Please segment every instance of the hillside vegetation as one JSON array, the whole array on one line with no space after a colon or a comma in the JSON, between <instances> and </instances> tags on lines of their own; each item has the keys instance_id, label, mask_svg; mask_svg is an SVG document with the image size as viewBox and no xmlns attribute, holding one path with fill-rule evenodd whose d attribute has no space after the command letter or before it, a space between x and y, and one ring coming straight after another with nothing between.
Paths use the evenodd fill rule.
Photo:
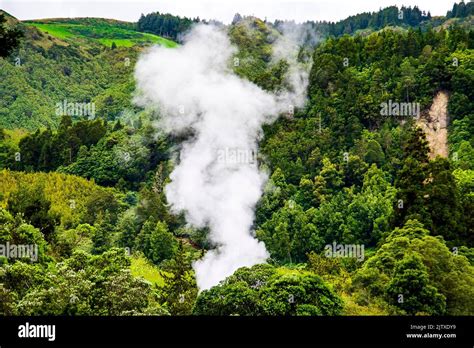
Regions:
<instances>
[{"instance_id":1,"label":"hillside vegetation","mask_svg":"<svg viewBox=\"0 0 474 348\"><path fill-rule=\"evenodd\" d=\"M28 21L22 22L28 25L31 25L37 28L45 34L50 35L63 40L71 39L75 40L80 39L86 41L97 41L110 48L113 43L118 47L124 46L129 47L136 45L158 44L167 47L175 47L176 43L172 41L156 35L147 33L140 33L135 30L135 24L110 20L91 18L86 18L82 19L63 19Z\"/></svg>"},{"instance_id":2,"label":"hillside vegetation","mask_svg":"<svg viewBox=\"0 0 474 348\"><path fill-rule=\"evenodd\" d=\"M159 114L133 105L134 88L133 69L142 46L113 47L100 43L113 30L118 37L132 31L129 23L90 19L54 20L23 24L25 36L20 47L6 58L0 58L0 129L0 156L0 243L38 244L39 260L0 258L0 314L13 315L463 315L474 315L474 36L466 9L451 11L451 18L436 19L436 29L422 23L435 21L418 10L400 26L393 22L394 9L380 10L378 22L364 14L347 19L348 31L334 25L335 32L319 42L301 46L300 63L311 64L307 104L295 111L293 117L282 117L265 128L259 143L259 163L270 176L257 207L254 226L256 238L264 242L270 255L268 263L240 269L216 286L198 293L192 264L213 247L207 238L209 229L189 227L183 215L172 212L164 193L177 159L171 154L187 137L165 136L154 127ZM237 75L271 92L284 88L289 61L272 59L273 45L282 28L254 17L238 17L227 29L230 40L238 49L239 65L229 64ZM443 157L430 155L430 146L438 146L417 125L417 115L382 112L384 103L418 103L423 120L442 106L443 120L447 109L447 124L443 126ZM56 103L65 101L95 103L95 116L57 114ZM357 246L363 250L363 257L327 255L327 245ZM153 32L153 18L169 18L156 13L141 17ZM179 37L179 19L163 34ZM361 25L350 24L369 19L364 33ZM121 37L125 40L141 43L139 37Z\"/></svg>"},{"instance_id":3,"label":"hillside vegetation","mask_svg":"<svg viewBox=\"0 0 474 348\"><path fill-rule=\"evenodd\" d=\"M147 41L143 34L97 20L98 25L51 23L38 25L44 29L50 26L61 29L47 34L32 25L22 25L26 38L15 52L5 59L0 59L0 92L2 96L0 103L0 127L9 128L24 128L31 130L43 127L57 128L64 111L58 111L58 106L70 103L85 105L94 105L94 115L72 114L75 119L96 118L114 119L133 109L130 98L135 86L132 75L134 63L142 48L141 43L164 43L168 48L175 45L171 42L148 34L152 41ZM129 47L119 47L112 49L109 43L105 46L99 42L117 39L124 41L117 40L117 47L121 43ZM69 31L72 25L78 30ZM86 28L83 33L80 28ZM96 36L91 32L98 32Z\"/></svg>"}]
</instances>

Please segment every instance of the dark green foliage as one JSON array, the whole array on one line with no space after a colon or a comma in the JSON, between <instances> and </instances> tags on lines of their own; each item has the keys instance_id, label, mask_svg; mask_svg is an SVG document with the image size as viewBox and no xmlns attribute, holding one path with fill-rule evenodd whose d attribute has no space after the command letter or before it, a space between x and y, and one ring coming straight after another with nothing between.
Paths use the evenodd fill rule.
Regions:
<instances>
[{"instance_id":1,"label":"dark green foliage","mask_svg":"<svg viewBox=\"0 0 474 348\"><path fill-rule=\"evenodd\" d=\"M185 17L174 16L168 13L166 14L157 12L144 15L142 14L137 24L137 28L139 31L152 33L175 40L179 40L181 35L191 28L192 24L201 22L199 18L192 19Z\"/></svg>"},{"instance_id":2,"label":"dark green foliage","mask_svg":"<svg viewBox=\"0 0 474 348\"><path fill-rule=\"evenodd\" d=\"M166 163L161 163L158 167L156 171L151 184L143 187L141 189L138 193L139 202L138 202L136 211L138 223L141 225L148 219L153 218L157 221L163 221L173 230L179 227L183 219L171 214L167 206L166 196L164 195L165 179L169 172L168 173L169 168L166 168Z\"/></svg>"},{"instance_id":3,"label":"dark green foliage","mask_svg":"<svg viewBox=\"0 0 474 348\"><path fill-rule=\"evenodd\" d=\"M126 211L119 219L117 225L117 229L119 233L119 238L118 242L120 246L131 249L134 245L136 237L138 233L138 228L137 217L133 211Z\"/></svg>"},{"instance_id":4,"label":"dark green foliage","mask_svg":"<svg viewBox=\"0 0 474 348\"><path fill-rule=\"evenodd\" d=\"M16 28L6 28L5 26L6 18L4 13L0 13L0 57L7 57L11 52L17 48L23 35L23 33L20 29Z\"/></svg>"},{"instance_id":5,"label":"dark green foliage","mask_svg":"<svg viewBox=\"0 0 474 348\"><path fill-rule=\"evenodd\" d=\"M182 241L180 239L174 258L170 261L166 267L167 271L172 273L173 276L167 280L167 284L165 290L166 303L168 304L169 312L173 315L191 315L193 307L197 297L197 289L193 271L192 272L191 261Z\"/></svg>"},{"instance_id":6,"label":"dark green foliage","mask_svg":"<svg viewBox=\"0 0 474 348\"><path fill-rule=\"evenodd\" d=\"M406 7L402 6L400 9L394 5L372 13L364 13L349 17L346 19L333 24L330 27L330 34L337 36L344 34L351 34L356 32L357 30L369 28L376 30L388 26L400 25L415 26L419 25L422 21L431 19L431 15L421 11L417 6L411 7ZM399 14L401 10L402 15Z\"/></svg>"},{"instance_id":7,"label":"dark green foliage","mask_svg":"<svg viewBox=\"0 0 474 348\"><path fill-rule=\"evenodd\" d=\"M409 256L396 263L393 277L387 288L387 295L390 299L392 304L397 306L404 310L408 315L414 315L419 312L438 315L444 314L445 310L445 296L438 293L437 289L429 284L429 279L427 269L423 264L420 257L413 256Z\"/></svg>"},{"instance_id":8,"label":"dark green foliage","mask_svg":"<svg viewBox=\"0 0 474 348\"><path fill-rule=\"evenodd\" d=\"M321 175L316 177L314 181L304 179L310 189L299 186L299 190L295 195L295 200L299 199L308 204L312 200L318 202L314 206L304 209L301 205L290 199L286 201L282 207L277 209L271 216L260 225L256 232L258 238L264 241L273 258L281 262L305 262L307 253L313 251L320 252L326 244L336 241L349 244L362 243L368 246L376 245L384 233L389 231L393 210L392 205L396 191L384 176L383 172L373 164L363 176L363 182L359 192L355 192L354 185L350 189L338 190L343 183L342 173L326 158ZM264 207L259 207L261 214ZM266 193L264 198L270 194Z\"/></svg>"},{"instance_id":9,"label":"dark green foliage","mask_svg":"<svg viewBox=\"0 0 474 348\"><path fill-rule=\"evenodd\" d=\"M464 223L461 215L462 211L456 184L449 161L443 158L437 158L428 163L428 147L423 132L417 128L412 130L404 146L404 164L397 176L395 183L398 189L397 201L395 209L396 213L396 224L401 225L407 220L415 218L422 222L431 230L434 235L442 235L445 240L458 243L468 243L465 232L469 225Z\"/></svg>"},{"instance_id":10,"label":"dark green foliage","mask_svg":"<svg viewBox=\"0 0 474 348\"><path fill-rule=\"evenodd\" d=\"M112 218L110 214L106 211L105 215L99 217L96 221L95 226L96 228L93 235L91 239L93 244L92 251L95 254L100 254L106 251L111 248L112 244L112 235L115 230L115 228L112 222Z\"/></svg>"},{"instance_id":11,"label":"dark green foliage","mask_svg":"<svg viewBox=\"0 0 474 348\"><path fill-rule=\"evenodd\" d=\"M459 196L454 177L448 160L439 157L429 163L429 181L426 185L425 191L428 196L427 203L427 210L430 212L432 224L430 229L434 235L442 235L446 241L454 241L458 244L464 242L461 236L466 234L461 230L466 227L469 228L468 225L463 226Z\"/></svg>"},{"instance_id":12,"label":"dark green foliage","mask_svg":"<svg viewBox=\"0 0 474 348\"><path fill-rule=\"evenodd\" d=\"M394 184L399 188L397 199L396 214L397 225L400 225L409 219L414 218L423 221L429 220L428 212L425 202L425 182L427 175L428 152L429 150L425 135L420 128L412 128L408 134L408 138L403 146L403 151L404 157L403 166L398 173Z\"/></svg>"},{"instance_id":13,"label":"dark green foliage","mask_svg":"<svg viewBox=\"0 0 474 348\"><path fill-rule=\"evenodd\" d=\"M22 170L35 170L48 171L57 169L60 166L66 166L76 161L82 146L87 148L97 143L106 133L106 126L103 121L99 120L89 121L80 121L73 124L72 120L70 116L63 116L60 123L58 131L54 132L50 129L43 131L37 131L21 139L19 145L19 151L22 155L21 162L18 164Z\"/></svg>"},{"instance_id":14,"label":"dark green foliage","mask_svg":"<svg viewBox=\"0 0 474 348\"><path fill-rule=\"evenodd\" d=\"M124 190L138 187L138 183L142 181L157 164L168 157L167 149L169 145L166 138L155 138L149 124L144 125L139 129L117 123L112 127L101 120L88 120L73 122L70 116L63 116L58 130L54 131L49 128L43 131L39 130L20 139L18 152L22 158L18 162L15 157L15 149L10 146L4 146L4 153L0 153L0 165L3 157L5 162L4 166L13 169L29 171L56 171L76 175L95 180L98 184L110 186L121 183L120 188Z\"/></svg>"},{"instance_id":15,"label":"dark green foliage","mask_svg":"<svg viewBox=\"0 0 474 348\"><path fill-rule=\"evenodd\" d=\"M177 243L172 233L168 230L168 226L164 223L151 218L146 221L136 239L136 248L144 253L146 257L156 264L158 264L164 260L170 259L175 255L177 248Z\"/></svg>"},{"instance_id":16,"label":"dark green foliage","mask_svg":"<svg viewBox=\"0 0 474 348\"><path fill-rule=\"evenodd\" d=\"M21 214L27 222L40 229L47 239L51 241L52 235L55 227L58 223L58 218L55 214L50 212L51 203L45 196L40 182L38 185L30 187L20 187L18 191L11 195L8 200L7 209L14 214Z\"/></svg>"},{"instance_id":17,"label":"dark green foliage","mask_svg":"<svg viewBox=\"0 0 474 348\"><path fill-rule=\"evenodd\" d=\"M315 225L309 219L312 212L305 213L301 206L292 201L288 201L285 206L273 214L272 218L265 222L257 231L257 237L264 242L271 254L275 259L287 262L299 262L304 261L308 252L312 250L320 250L323 246L323 240L319 235Z\"/></svg>"},{"instance_id":18,"label":"dark green foliage","mask_svg":"<svg viewBox=\"0 0 474 348\"><path fill-rule=\"evenodd\" d=\"M467 17L473 15L474 15L474 3L470 1L467 4L463 1L462 1L458 3L455 3L450 11L448 11L446 17L449 18L460 18Z\"/></svg>"}]
</instances>

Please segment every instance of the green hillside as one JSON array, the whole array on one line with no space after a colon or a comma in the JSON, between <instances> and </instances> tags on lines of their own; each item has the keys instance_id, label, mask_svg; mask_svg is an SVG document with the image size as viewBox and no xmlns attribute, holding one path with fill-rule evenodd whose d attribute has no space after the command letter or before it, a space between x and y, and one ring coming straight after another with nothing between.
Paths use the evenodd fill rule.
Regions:
<instances>
[{"instance_id":1,"label":"green hillside","mask_svg":"<svg viewBox=\"0 0 474 348\"><path fill-rule=\"evenodd\" d=\"M361 14L332 25L316 45L306 43L298 53L299 64L310 64L306 103L292 114L265 125L258 139L258 163L270 177L256 206L252 228L270 255L268 263L241 268L212 288L198 292L192 264L214 246L208 238L213 229L189 226L185 214L176 214L166 195L175 167L184 156L175 156L175 151L197 136L192 128L176 136L157 131L157 113L135 106L134 66L145 46L163 38L137 31L134 23L88 18L11 22L25 30L21 45L0 61L0 243L37 244L40 249L38 262L0 257L0 315L220 315L231 316L347 315L474 316L474 37L469 12L452 11L457 17L444 17L432 26L422 27L427 15L397 20L397 7L371 14ZM233 72L269 92L285 91L292 58L272 59L279 32L278 26L254 17L244 17L225 28L235 50ZM154 19L170 19L168 36L180 34L185 26L176 16L154 14L141 17L141 30L162 30ZM57 110L68 102L93 104L93 116ZM397 105L418 104L418 115L400 112ZM388 115L382 110L394 101L398 112ZM418 125L430 124L432 137ZM431 154L442 146L446 151L439 157Z\"/></svg>"},{"instance_id":2,"label":"green hillside","mask_svg":"<svg viewBox=\"0 0 474 348\"><path fill-rule=\"evenodd\" d=\"M152 34L136 32L132 23L102 19L86 19L50 20L17 23L24 32L25 36L19 48L8 57L0 60L0 127L11 129L22 128L33 130L39 127L48 127L56 128L61 117L56 111L58 103L93 103L95 107L95 116L112 120L134 108L130 96L134 89L133 68L138 55L143 48L152 44L160 44L166 47L175 47L177 43ZM112 49L112 42L117 46ZM74 119L81 119L80 114Z\"/></svg>"},{"instance_id":3,"label":"green hillside","mask_svg":"<svg viewBox=\"0 0 474 348\"><path fill-rule=\"evenodd\" d=\"M25 24L34 26L44 33L55 37L64 40L81 38L80 39L97 41L105 45L110 47L113 42L118 46L130 47L135 45L158 44L167 47L174 47L178 44L172 41L153 34L141 33L136 31L133 23L93 18L85 18L83 19L63 19L24 21Z\"/></svg>"}]
</instances>

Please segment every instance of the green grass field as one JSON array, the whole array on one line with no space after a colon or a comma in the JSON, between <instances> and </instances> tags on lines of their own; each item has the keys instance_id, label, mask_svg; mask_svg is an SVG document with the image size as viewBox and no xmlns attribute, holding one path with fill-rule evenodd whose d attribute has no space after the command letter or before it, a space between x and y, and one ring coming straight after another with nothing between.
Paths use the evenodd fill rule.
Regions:
<instances>
[{"instance_id":1,"label":"green grass field","mask_svg":"<svg viewBox=\"0 0 474 348\"><path fill-rule=\"evenodd\" d=\"M59 39L66 40L79 37L80 38L97 41L110 47L114 41L117 46L130 47L139 44L158 44L170 48L178 46L175 42L156 35L139 32L133 29L132 25L119 24L115 24L111 21L95 19L85 19L83 23L79 20L71 20L71 22L50 20L46 21L26 21L25 24L34 26L43 32Z\"/></svg>"},{"instance_id":2,"label":"green grass field","mask_svg":"<svg viewBox=\"0 0 474 348\"><path fill-rule=\"evenodd\" d=\"M134 255L131 259L131 264L130 269L133 276L137 277L141 277L150 282L157 285L157 286L162 287L165 285L165 280L162 274L168 274L167 272L161 271L155 266L142 256L138 256Z\"/></svg>"}]
</instances>

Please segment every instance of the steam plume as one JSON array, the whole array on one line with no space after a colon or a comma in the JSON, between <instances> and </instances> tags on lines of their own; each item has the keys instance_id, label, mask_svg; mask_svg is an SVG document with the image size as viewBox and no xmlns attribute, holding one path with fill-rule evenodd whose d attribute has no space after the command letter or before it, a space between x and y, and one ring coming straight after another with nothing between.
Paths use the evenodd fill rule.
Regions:
<instances>
[{"instance_id":1,"label":"steam plume","mask_svg":"<svg viewBox=\"0 0 474 348\"><path fill-rule=\"evenodd\" d=\"M230 68L231 59L236 50L230 43L225 31L209 25L198 25L187 36L183 45L175 49L154 47L139 59L135 74L139 96L135 99L139 105L155 107L160 110L159 128L171 134L192 134L193 136L181 145L178 163L171 174L171 183L166 186L166 196L174 212L184 211L188 223L198 227L208 226L210 231L209 237L215 248L206 253L205 257L194 264L198 286L201 290L210 288L239 268L264 262L269 256L263 243L254 238L252 228L255 206L261 196L267 175L259 170L253 155L257 150L257 143L262 134L261 125L274 121L282 111L287 113L289 102L301 107L303 100L299 95L274 95L235 75Z\"/></svg>"}]
</instances>

